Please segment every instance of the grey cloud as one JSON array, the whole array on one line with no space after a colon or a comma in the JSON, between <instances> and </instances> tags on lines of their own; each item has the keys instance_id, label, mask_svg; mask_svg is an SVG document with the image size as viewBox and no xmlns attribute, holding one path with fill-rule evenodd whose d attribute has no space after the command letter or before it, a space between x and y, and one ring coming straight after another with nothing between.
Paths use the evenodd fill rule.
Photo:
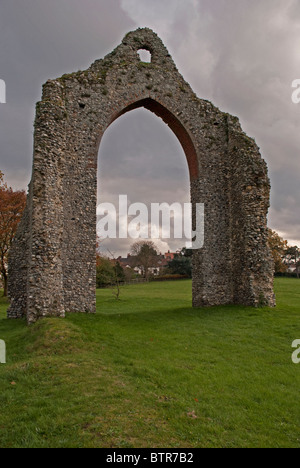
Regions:
<instances>
[{"instance_id":1,"label":"grey cloud","mask_svg":"<svg viewBox=\"0 0 300 468\"><path fill-rule=\"evenodd\" d=\"M48 79L58 77L65 73L87 68L95 60L102 57L118 44L123 35L135 26L133 22L120 7L119 0L66 0L13 0L1 0L0 11L0 78L5 80L7 87L7 104L0 106L0 156L1 170L6 173L9 184L20 187L22 171L24 180L23 187L28 183L32 161L32 139L35 104L41 97L42 84ZM16 178L15 171L19 174Z\"/></svg>"},{"instance_id":2,"label":"grey cloud","mask_svg":"<svg viewBox=\"0 0 300 468\"><path fill-rule=\"evenodd\" d=\"M170 51L180 71L199 96L210 100L222 110L238 115L245 131L256 139L269 166L272 185L272 207L270 211L270 225L292 239L300 239L299 210L300 201L299 184L300 161L299 154L300 139L299 132L300 106L291 103L291 82L300 76L300 4L298 0L159 0L50 0L2 0L0 8L0 77L7 82L8 104L0 105L0 167L7 175L10 183L19 187L28 183L32 158L32 126L35 102L40 98L42 83L51 78L87 67L96 59L102 57L118 45L126 32L140 26L151 26L161 37ZM100 146L99 167L99 184L102 199L114 198L118 193L128 193L132 201L161 201L188 200L188 179L186 162L181 148L169 129L155 116L140 110L131 113L118 120L107 132Z\"/></svg>"},{"instance_id":3,"label":"grey cloud","mask_svg":"<svg viewBox=\"0 0 300 468\"><path fill-rule=\"evenodd\" d=\"M255 137L263 156L268 162L272 186L272 207L269 218L270 226L284 232L287 238L300 239L299 210L300 200L299 185L300 163L299 153L300 139L299 131L300 115L300 105L296 106L291 101L291 82L300 76L300 57L299 52L300 30L300 6L298 0L267 0L261 1L245 0L237 2L233 0L220 1L200 0L194 10L188 2L185 15L179 20L175 17L173 28L174 34L170 38L170 47L173 51L173 55L181 71L186 69L185 77L199 95L209 99L222 110L232 113L240 118L244 130L251 136Z\"/></svg>"}]
</instances>

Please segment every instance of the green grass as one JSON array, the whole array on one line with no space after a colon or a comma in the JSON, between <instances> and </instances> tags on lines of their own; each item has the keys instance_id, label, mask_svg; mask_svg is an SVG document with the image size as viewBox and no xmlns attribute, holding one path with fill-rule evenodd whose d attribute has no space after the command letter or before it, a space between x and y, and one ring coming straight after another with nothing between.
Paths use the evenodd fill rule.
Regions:
<instances>
[{"instance_id":1,"label":"green grass","mask_svg":"<svg viewBox=\"0 0 300 468\"><path fill-rule=\"evenodd\" d=\"M97 314L93 316L80 314L70 315L65 319L45 319L28 328L24 321L9 321L5 319L7 304L2 298L0 304L0 339L7 341L7 365L0 365L0 447L157 447L300 447L300 409L299 405L300 367L291 362L292 342L300 337L299 317L300 313L300 282L292 279L276 279L277 309L257 309L235 306L195 309L191 307L191 281L139 285L122 288L120 302L115 301L110 290L97 291Z\"/></svg>"}]
</instances>

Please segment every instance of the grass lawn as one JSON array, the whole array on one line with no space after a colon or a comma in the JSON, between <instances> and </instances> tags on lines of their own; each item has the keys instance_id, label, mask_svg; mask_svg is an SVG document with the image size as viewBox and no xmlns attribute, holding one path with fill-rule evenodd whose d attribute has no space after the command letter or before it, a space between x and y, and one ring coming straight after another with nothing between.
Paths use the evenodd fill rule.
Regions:
<instances>
[{"instance_id":1,"label":"grass lawn","mask_svg":"<svg viewBox=\"0 0 300 468\"><path fill-rule=\"evenodd\" d=\"M300 447L300 366L292 363L292 342L300 337L300 282L295 279L276 279L277 309L256 309L236 306L196 309L191 308L191 282L153 283L122 288L120 302L115 301L110 290L97 291L98 308L95 316L79 314L70 315L65 319L45 319L28 328L24 321L9 321L5 319L7 303L0 299L0 338L7 342L7 365L0 365L0 447L93 447L134 448L247 447Z\"/></svg>"}]
</instances>

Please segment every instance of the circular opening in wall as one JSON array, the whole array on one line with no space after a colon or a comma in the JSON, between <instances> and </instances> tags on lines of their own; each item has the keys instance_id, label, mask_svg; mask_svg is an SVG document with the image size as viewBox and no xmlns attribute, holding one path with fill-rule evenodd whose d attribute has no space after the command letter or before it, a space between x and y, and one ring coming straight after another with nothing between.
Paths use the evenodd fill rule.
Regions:
<instances>
[{"instance_id":1,"label":"circular opening in wall","mask_svg":"<svg viewBox=\"0 0 300 468\"><path fill-rule=\"evenodd\" d=\"M145 63L151 63L152 57L151 52L148 50L144 49L140 49L138 50L138 54L139 56L141 61Z\"/></svg>"}]
</instances>

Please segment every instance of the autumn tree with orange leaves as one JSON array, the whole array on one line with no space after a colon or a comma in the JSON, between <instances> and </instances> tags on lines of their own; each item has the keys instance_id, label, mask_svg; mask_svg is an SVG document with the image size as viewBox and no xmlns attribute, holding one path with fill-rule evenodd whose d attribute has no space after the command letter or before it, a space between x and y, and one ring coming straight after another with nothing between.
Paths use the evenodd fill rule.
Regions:
<instances>
[{"instance_id":1,"label":"autumn tree with orange leaves","mask_svg":"<svg viewBox=\"0 0 300 468\"><path fill-rule=\"evenodd\" d=\"M24 191L15 191L11 188L8 188L4 181L4 175L0 170L0 273L4 289L4 297L6 297L8 292L8 255L12 241L15 235L25 207L26 201L26 195Z\"/></svg>"}]
</instances>

